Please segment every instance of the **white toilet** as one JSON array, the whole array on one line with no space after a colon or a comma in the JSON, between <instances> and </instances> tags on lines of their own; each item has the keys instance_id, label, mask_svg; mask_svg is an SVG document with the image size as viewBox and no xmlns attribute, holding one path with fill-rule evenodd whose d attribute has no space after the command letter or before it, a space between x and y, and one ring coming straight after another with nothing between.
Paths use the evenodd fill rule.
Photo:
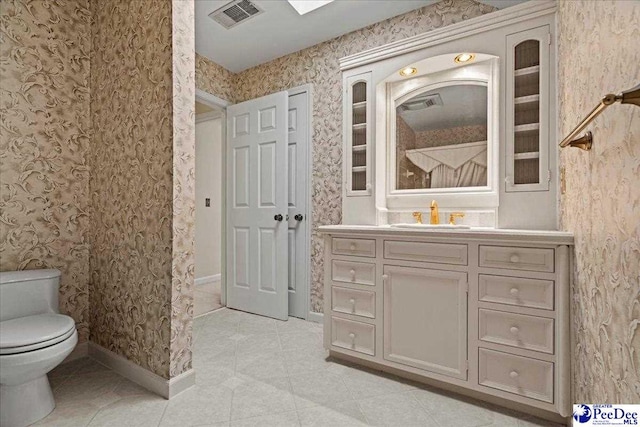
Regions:
<instances>
[{"instance_id":1,"label":"white toilet","mask_svg":"<svg viewBox=\"0 0 640 427\"><path fill-rule=\"evenodd\" d=\"M78 340L75 324L72 318L58 313L58 295L60 271L52 269L0 272L0 427L20 427L29 425L48 415L55 407L52 391L46 374L59 364L72 352Z\"/></svg>"}]
</instances>

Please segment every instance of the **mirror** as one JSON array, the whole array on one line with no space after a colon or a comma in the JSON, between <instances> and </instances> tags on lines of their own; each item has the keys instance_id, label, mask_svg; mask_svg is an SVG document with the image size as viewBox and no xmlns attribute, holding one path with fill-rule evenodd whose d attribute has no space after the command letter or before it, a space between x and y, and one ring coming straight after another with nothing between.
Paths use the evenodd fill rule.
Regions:
<instances>
[{"instance_id":1,"label":"mirror","mask_svg":"<svg viewBox=\"0 0 640 427\"><path fill-rule=\"evenodd\" d=\"M488 108L488 91L486 82L468 80L470 81L449 81L414 90L395 100L395 126L396 190L433 189L487 186L488 148L487 140Z\"/></svg>"}]
</instances>

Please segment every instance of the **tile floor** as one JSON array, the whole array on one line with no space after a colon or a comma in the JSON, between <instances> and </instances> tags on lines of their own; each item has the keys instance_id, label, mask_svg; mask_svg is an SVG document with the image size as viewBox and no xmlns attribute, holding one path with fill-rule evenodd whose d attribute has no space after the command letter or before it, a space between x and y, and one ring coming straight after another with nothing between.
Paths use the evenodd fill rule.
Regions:
<instances>
[{"instance_id":1,"label":"tile floor","mask_svg":"<svg viewBox=\"0 0 640 427\"><path fill-rule=\"evenodd\" d=\"M221 288L220 290L221 282L219 281L215 281L195 286L194 295L194 316L198 316L218 309L222 307L221 300Z\"/></svg>"},{"instance_id":2,"label":"tile floor","mask_svg":"<svg viewBox=\"0 0 640 427\"><path fill-rule=\"evenodd\" d=\"M438 426L442 427L487 426L549 426L553 424L470 400L464 399L391 376L328 360L321 341L322 330L320 325L296 319L282 322L224 308L195 320L193 365L196 370L196 386L168 401L154 395L90 359L83 359L62 365L51 372L50 377L57 405L53 413L36 425L53 426L319 426Z\"/></svg>"}]
</instances>

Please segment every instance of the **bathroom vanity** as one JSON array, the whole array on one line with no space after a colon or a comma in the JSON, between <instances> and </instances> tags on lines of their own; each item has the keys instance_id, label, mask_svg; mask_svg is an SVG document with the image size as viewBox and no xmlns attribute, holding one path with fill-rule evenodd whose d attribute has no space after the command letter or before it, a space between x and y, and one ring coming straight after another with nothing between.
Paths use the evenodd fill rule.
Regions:
<instances>
[{"instance_id":1,"label":"bathroom vanity","mask_svg":"<svg viewBox=\"0 0 640 427\"><path fill-rule=\"evenodd\" d=\"M460 229L419 230L379 226L345 226L319 227L325 236L325 297L324 329L325 347L335 356L365 363L419 380L435 380L437 385L447 384L455 386L454 390L503 404L510 401L566 416L570 415L569 340L569 271L573 235L562 232L472 228Z\"/></svg>"},{"instance_id":2,"label":"bathroom vanity","mask_svg":"<svg viewBox=\"0 0 640 427\"><path fill-rule=\"evenodd\" d=\"M344 95L343 225L318 227L325 237L324 345L333 355L558 421L570 415L570 362L569 299L573 235L557 230L557 190L560 184L557 164L555 78L555 2L526 3L341 59ZM431 221L441 223L452 214L465 213L460 226L419 226L414 220L429 210L433 199L440 205L439 215L432 211Z\"/></svg>"}]
</instances>

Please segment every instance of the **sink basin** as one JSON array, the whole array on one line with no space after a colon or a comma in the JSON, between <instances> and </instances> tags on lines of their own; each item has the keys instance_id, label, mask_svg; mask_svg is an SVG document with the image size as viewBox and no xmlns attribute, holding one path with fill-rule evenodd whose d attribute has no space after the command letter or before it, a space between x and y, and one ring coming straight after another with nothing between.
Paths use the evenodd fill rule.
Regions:
<instances>
[{"instance_id":1,"label":"sink basin","mask_svg":"<svg viewBox=\"0 0 640 427\"><path fill-rule=\"evenodd\" d=\"M453 225L451 224L429 224L407 223L400 223L398 224L391 224L390 226L394 228L420 229L468 229L472 228L468 225L458 224Z\"/></svg>"}]
</instances>

